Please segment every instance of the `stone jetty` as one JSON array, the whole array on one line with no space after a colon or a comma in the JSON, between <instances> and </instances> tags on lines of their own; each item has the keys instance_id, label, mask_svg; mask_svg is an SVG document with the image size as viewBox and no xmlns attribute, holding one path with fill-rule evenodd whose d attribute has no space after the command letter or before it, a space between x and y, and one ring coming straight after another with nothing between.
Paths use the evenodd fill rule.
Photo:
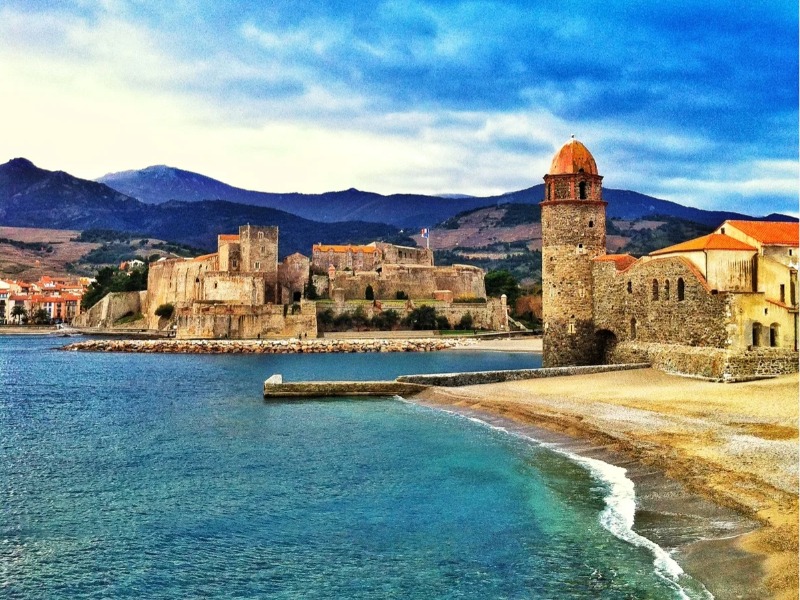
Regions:
<instances>
[{"instance_id":1,"label":"stone jetty","mask_svg":"<svg viewBox=\"0 0 800 600\"><path fill-rule=\"evenodd\" d=\"M420 338L416 339L323 339L245 340L182 340L168 339L146 340L122 339L94 339L71 344L59 349L67 351L154 353L221 354L225 353L238 354L344 353L391 352L424 352L439 351L474 344L475 340L459 338L449 339Z\"/></svg>"}]
</instances>

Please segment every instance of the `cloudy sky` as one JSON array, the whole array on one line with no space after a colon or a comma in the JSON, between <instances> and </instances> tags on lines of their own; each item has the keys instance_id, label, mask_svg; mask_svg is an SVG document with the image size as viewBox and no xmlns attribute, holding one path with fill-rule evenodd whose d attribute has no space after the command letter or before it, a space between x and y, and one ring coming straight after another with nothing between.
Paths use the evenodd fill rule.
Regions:
<instances>
[{"instance_id":1,"label":"cloudy sky","mask_svg":"<svg viewBox=\"0 0 800 600\"><path fill-rule=\"evenodd\" d=\"M1 0L0 15L0 162L22 155L42 167L92 179L109 172L162 164L197 171L237 186L266 191L320 192L351 187L385 193L398 192L488 194L516 190L540 183L554 151L573 134L590 148L608 187L631 189L698 207L738 209L754 214L798 211L798 9L796 0L664 0L454 1L280 0L256 2L121 0Z\"/></svg>"}]
</instances>

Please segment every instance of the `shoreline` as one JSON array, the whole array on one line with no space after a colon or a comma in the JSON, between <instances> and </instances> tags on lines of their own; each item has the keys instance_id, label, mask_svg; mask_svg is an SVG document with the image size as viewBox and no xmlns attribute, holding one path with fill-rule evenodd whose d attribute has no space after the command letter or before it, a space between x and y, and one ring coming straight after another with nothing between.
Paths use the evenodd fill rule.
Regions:
<instances>
[{"instance_id":1,"label":"shoreline","mask_svg":"<svg viewBox=\"0 0 800 600\"><path fill-rule=\"evenodd\" d=\"M682 568L720 600L739 598L797 599L797 376L786 376L773 380L727 385L686 379L650 370L642 370L450 388L430 388L414 396L410 401L474 417L541 442L556 444L576 454L626 468L636 487L637 507L634 530L662 546L676 549L675 556ZM770 407L758 401L770 397Z\"/></svg>"}]
</instances>

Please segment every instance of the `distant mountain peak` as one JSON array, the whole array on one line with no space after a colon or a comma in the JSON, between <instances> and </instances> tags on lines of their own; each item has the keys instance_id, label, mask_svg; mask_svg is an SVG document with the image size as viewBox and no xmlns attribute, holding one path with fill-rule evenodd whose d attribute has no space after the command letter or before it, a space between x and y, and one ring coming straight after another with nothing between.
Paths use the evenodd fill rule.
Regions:
<instances>
[{"instance_id":1,"label":"distant mountain peak","mask_svg":"<svg viewBox=\"0 0 800 600\"><path fill-rule=\"evenodd\" d=\"M2 166L15 169L23 169L28 170L37 168L32 161L22 157L18 157L12 159Z\"/></svg>"}]
</instances>

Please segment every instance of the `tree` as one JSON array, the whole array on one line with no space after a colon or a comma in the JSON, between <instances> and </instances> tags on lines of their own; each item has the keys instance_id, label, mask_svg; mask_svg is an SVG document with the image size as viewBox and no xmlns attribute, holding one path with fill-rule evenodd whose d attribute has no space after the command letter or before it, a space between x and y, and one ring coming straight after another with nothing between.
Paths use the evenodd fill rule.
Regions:
<instances>
[{"instance_id":1,"label":"tree","mask_svg":"<svg viewBox=\"0 0 800 600\"><path fill-rule=\"evenodd\" d=\"M509 306L514 306L516 300L520 293L519 281L507 270L498 270L487 273L485 277L485 286L487 295L493 297L499 297L504 294L507 296L507 302Z\"/></svg>"},{"instance_id":2,"label":"tree","mask_svg":"<svg viewBox=\"0 0 800 600\"><path fill-rule=\"evenodd\" d=\"M372 286L368 284L365 290L365 299L368 300L374 300L374 291Z\"/></svg>"},{"instance_id":3,"label":"tree","mask_svg":"<svg viewBox=\"0 0 800 600\"><path fill-rule=\"evenodd\" d=\"M166 303L160 305L155 309L154 314L162 318L168 319L172 318L174 311L174 305L171 303Z\"/></svg>"},{"instance_id":4,"label":"tree","mask_svg":"<svg viewBox=\"0 0 800 600\"><path fill-rule=\"evenodd\" d=\"M39 325L46 324L50 323L50 317L48 313L45 309L41 308L35 311L32 316L32 322Z\"/></svg>"},{"instance_id":5,"label":"tree","mask_svg":"<svg viewBox=\"0 0 800 600\"><path fill-rule=\"evenodd\" d=\"M12 317L16 317L19 324L23 317L27 316L27 311L24 306L19 304L14 304L16 305L12 308L11 315Z\"/></svg>"},{"instance_id":6,"label":"tree","mask_svg":"<svg viewBox=\"0 0 800 600\"><path fill-rule=\"evenodd\" d=\"M373 327L383 331L388 331L393 329L400 321L400 317L396 310L390 309L372 316L372 325Z\"/></svg>"},{"instance_id":7,"label":"tree","mask_svg":"<svg viewBox=\"0 0 800 600\"><path fill-rule=\"evenodd\" d=\"M437 325L435 308L431 306L422 306L413 310L404 320L404 324L408 327L415 330L429 330L436 329Z\"/></svg>"},{"instance_id":8,"label":"tree","mask_svg":"<svg viewBox=\"0 0 800 600\"><path fill-rule=\"evenodd\" d=\"M473 329L474 322L473 317L471 313L467 312L461 318L456 328L462 330L469 330Z\"/></svg>"},{"instance_id":9,"label":"tree","mask_svg":"<svg viewBox=\"0 0 800 600\"><path fill-rule=\"evenodd\" d=\"M446 316L442 315L438 315L436 318L436 328L440 330L449 330L451 326Z\"/></svg>"}]
</instances>

